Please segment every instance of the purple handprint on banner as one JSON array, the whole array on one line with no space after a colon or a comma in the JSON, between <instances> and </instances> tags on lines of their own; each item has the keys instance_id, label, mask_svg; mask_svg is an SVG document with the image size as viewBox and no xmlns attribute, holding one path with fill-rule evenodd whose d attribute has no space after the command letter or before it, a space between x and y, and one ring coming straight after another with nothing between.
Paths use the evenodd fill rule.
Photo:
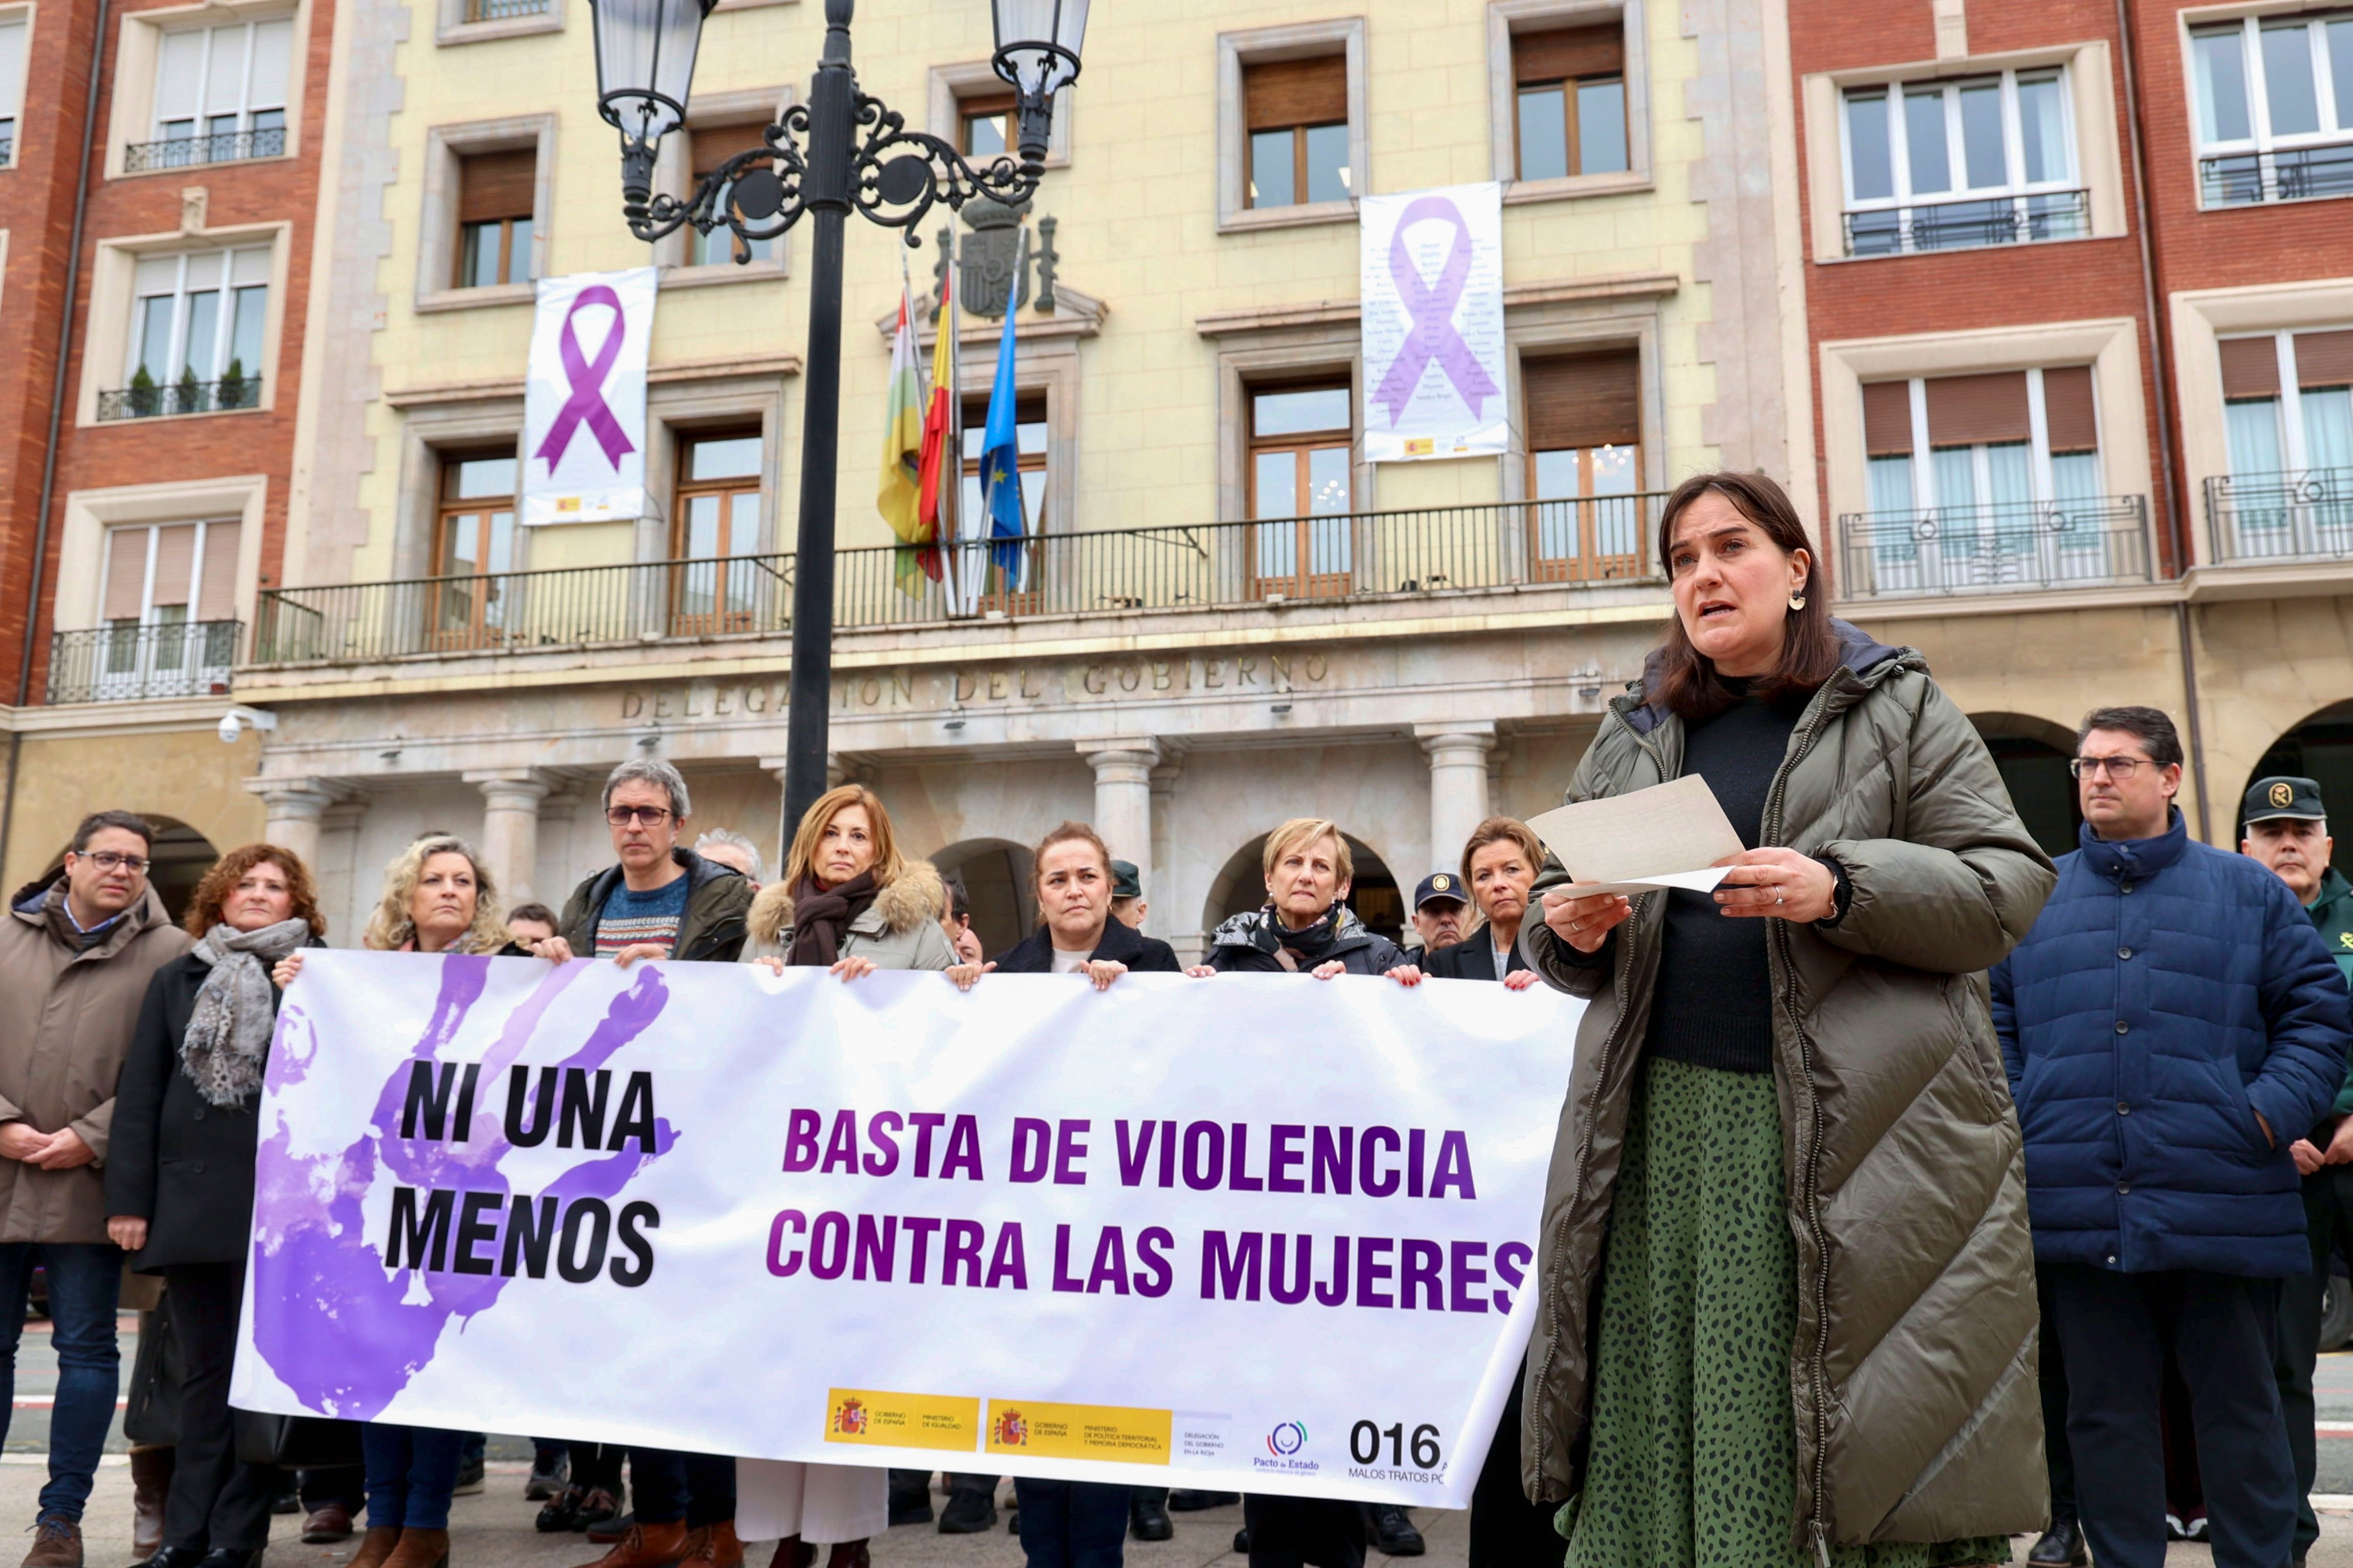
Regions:
<instances>
[{"instance_id":1,"label":"purple handprint on banner","mask_svg":"<svg viewBox=\"0 0 2353 1568\"><path fill-rule=\"evenodd\" d=\"M451 954L442 959L439 989L425 1034L380 1089L367 1134L338 1153L296 1156L283 1123L258 1150L252 1339L275 1374L311 1409L346 1418L373 1418L430 1359L447 1325L491 1308L510 1280L502 1274L385 1268L383 1237L369 1235L362 1205L380 1169L407 1188L495 1194L502 1211L510 1192L501 1163L512 1151L500 1114L477 1103L462 1141L453 1125L447 1140L398 1136L414 1064L437 1062L486 989L491 959ZM657 966L644 965L580 1047L554 1065L595 1070L658 1019L669 997ZM669 1122L655 1121L651 1154L635 1148L584 1160L535 1195L565 1208L576 1199L611 1200L678 1139ZM590 967L584 961L552 969L507 1018L482 1062L479 1083L490 1090L520 1058L554 999ZM290 1003L281 1013L270 1068L279 1088L301 1082L313 1066L320 1041L305 1010ZM372 1347L366 1357L349 1353L353 1342Z\"/></svg>"}]
</instances>

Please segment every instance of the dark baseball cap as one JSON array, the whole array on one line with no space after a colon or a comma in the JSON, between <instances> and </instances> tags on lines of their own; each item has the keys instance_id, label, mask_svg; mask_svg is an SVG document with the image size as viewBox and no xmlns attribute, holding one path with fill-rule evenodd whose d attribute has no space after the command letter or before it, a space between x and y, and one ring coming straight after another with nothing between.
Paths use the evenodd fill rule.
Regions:
<instances>
[{"instance_id":1,"label":"dark baseball cap","mask_svg":"<svg viewBox=\"0 0 2353 1568\"><path fill-rule=\"evenodd\" d=\"M1435 900L1466 904L1470 901L1458 875L1447 872L1438 872L1424 878L1417 886L1414 896L1413 907L1416 912Z\"/></svg>"},{"instance_id":2,"label":"dark baseball cap","mask_svg":"<svg viewBox=\"0 0 2353 1568\"><path fill-rule=\"evenodd\" d=\"M2242 819L2248 823L2279 819L2319 820L2327 816L2318 784L2311 778L2285 775L2274 775L2256 780L2248 789L2242 804Z\"/></svg>"},{"instance_id":3,"label":"dark baseball cap","mask_svg":"<svg viewBox=\"0 0 2353 1568\"><path fill-rule=\"evenodd\" d=\"M1113 899L1137 899L1143 896L1139 869L1134 863L1120 859L1114 859L1110 862L1113 883L1112 895Z\"/></svg>"}]
</instances>

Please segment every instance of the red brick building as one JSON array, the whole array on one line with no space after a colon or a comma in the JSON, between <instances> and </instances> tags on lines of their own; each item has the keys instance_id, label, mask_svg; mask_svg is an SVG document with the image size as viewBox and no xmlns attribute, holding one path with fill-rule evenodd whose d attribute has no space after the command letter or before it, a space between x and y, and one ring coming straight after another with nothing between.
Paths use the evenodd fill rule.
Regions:
<instances>
[{"instance_id":1,"label":"red brick building","mask_svg":"<svg viewBox=\"0 0 2353 1568\"><path fill-rule=\"evenodd\" d=\"M12 879L52 862L78 814L105 804L148 811L170 829L168 853L189 865L259 832L259 808L237 781L250 769L251 739L229 749L214 739L256 591L278 577L294 456L334 0L240 5L120 1L0 9L0 124L12 132L0 178L0 300L14 351L0 366L1 678L10 730L4 854Z\"/></svg>"}]
</instances>

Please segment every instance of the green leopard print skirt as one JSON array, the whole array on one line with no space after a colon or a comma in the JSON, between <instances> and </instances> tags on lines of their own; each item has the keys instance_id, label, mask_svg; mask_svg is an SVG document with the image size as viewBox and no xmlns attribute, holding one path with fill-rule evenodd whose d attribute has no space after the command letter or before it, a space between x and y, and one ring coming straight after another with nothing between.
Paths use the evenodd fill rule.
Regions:
<instances>
[{"instance_id":1,"label":"green leopard print skirt","mask_svg":"<svg viewBox=\"0 0 2353 1568\"><path fill-rule=\"evenodd\" d=\"M1567 1568L1818 1568L1812 1552L1793 1548L1795 1446L1788 1371L1796 1324L1794 1247L1785 1220L1782 1138L1773 1079L1653 1059L1643 1066L1630 1119L1604 1268L1592 1401L1590 1458L1581 1497L1561 1511ZM1926 1568L2010 1562L2010 1542L1997 1538L1943 1543L1833 1547L1836 1568Z\"/></svg>"}]
</instances>

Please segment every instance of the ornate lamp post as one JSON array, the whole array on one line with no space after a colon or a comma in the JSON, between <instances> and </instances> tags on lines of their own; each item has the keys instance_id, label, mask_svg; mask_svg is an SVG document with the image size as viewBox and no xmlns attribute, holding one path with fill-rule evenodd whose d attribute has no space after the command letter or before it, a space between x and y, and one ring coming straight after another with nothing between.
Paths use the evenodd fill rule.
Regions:
<instances>
[{"instance_id":1,"label":"ornate lamp post","mask_svg":"<svg viewBox=\"0 0 2353 1568\"><path fill-rule=\"evenodd\" d=\"M765 146L737 154L705 176L686 200L651 190L660 138L683 125L702 26L716 0L592 0L601 116L620 132L624 217L632 235L649 242L689 224L705 235L723 225L745 241L776 237L809 214L815 217L793 618L784 823L786 837L827 784L844 231L851 209L919 244L917 226L936 202L956 209L976 194L1015 205L1035 192L1042 174L1055 91L1078 77L1089 0L992 0L996 72L1017 89L1018 153L976 169L944 139L906 129L902 116L857 87L849 33L854 0L826 0L827 36L808 98L764 131Z\"/></svg>"}]
</instances>

